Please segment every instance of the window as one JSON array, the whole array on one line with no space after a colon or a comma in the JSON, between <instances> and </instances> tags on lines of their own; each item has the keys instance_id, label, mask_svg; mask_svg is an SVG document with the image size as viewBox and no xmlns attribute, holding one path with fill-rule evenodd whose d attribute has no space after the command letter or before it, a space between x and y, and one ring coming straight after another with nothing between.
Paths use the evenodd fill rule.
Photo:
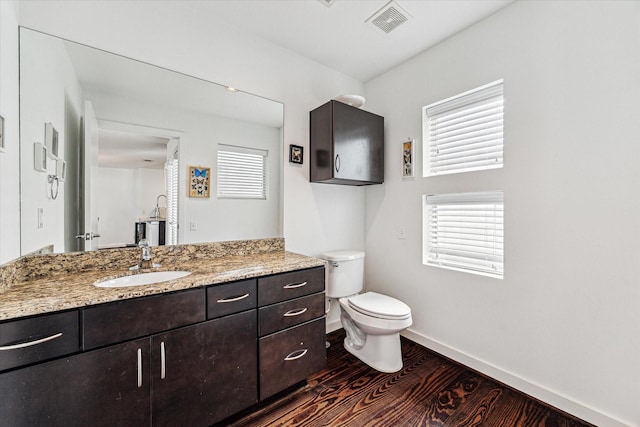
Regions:
<instances>
[{"instance_id":1,"label":"window","mask_svg":"<svg viewBox=\"0 0 640 427\"><path fill-rule=\"evenodd\" d=\"M439 102L423 107L423 154L424 176L430 176L487 169L501 168L503 164L503 80L498 81Z\"/></svg>"},{"instance_id":2,"label":"window","mask_svg":"<svg viewBox=\"0 0 640 427\"><path fill-rule=\"evenodd\" d=\"M504 256L503 241L503 193L500 191L488 192L435 195L423 195L425 241L423 249L423 263L427 265L485 275L503 279Z\"/></svg>"},{"instance_id":3,"label":"window","mask_svg":"<svg viewBox=\"0 0 640 427\"><path fill-rule=\"evenodd\" d=\"M217 198L265 199L266 199L266 163L267 151L243 147L224 145L219 145L217 159Z\"/></svg>"},{"instance_id":4,"label":"window","mask_svg":"<svg viewBox=\"0 0 640 427\"><path fill-rule=\"evenodd\" d=\"M165 163L165 170L167 194L166 223L166 233L165 237L167 245L174 245L178 243L178 188L179 178L178 174L179 170L177 155L177 152L174 152L173 159L169 160Z\"/></svg>"}]
</instances>

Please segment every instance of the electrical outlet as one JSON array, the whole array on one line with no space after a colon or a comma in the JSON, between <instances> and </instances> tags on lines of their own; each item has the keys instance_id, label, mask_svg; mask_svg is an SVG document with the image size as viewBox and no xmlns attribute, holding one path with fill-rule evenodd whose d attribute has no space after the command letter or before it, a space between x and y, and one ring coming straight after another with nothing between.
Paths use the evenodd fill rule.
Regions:
<instances>
[{"instance_id":1,"label":"electrical outlet","mask_svg":"<svg viewBox=\"0 0 640 427\"><path fill-rule=\"evenodd\" d=\"M190 221L190 231L197 231L197 223L194 221Z\"/></svg>"},{"instance_id":2,"label":"electrical outlet","mask_svg":"<svg viewBox=\"0 0 640 427\"><path fill-rule=\"evenodd\" d=\"M405 239L406 237L406 231L404 227L399 227L398 230L398 239Z\"/></svg>"}]
</instances>

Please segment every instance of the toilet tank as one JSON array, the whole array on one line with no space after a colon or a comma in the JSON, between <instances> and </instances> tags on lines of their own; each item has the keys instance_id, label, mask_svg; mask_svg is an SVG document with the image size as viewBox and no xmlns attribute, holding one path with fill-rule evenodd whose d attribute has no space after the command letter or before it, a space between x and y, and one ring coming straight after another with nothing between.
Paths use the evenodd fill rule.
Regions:
<instances>
[{"instance_id":1,"label":"toilet tank","mask_svg":"<svg viewBox=\"0 0 640 427\"><path fill-rule=\"evenodd\" d=\"M363 288L364 266L364 252L352 250L343 250L324 253L321 257L329 262L328 277L326 292L327 297L334 298L338 298L353 295L361 292Z\"/></svg>"}]
</instances>

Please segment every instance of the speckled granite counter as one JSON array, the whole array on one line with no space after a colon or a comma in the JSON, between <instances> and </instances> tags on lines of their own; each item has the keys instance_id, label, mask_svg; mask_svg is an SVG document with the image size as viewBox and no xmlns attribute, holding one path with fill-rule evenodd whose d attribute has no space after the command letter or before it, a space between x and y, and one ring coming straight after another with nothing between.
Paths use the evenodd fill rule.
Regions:
<instances>
[{"instance_id":1,"label":"speckled granite counter","mask_svg":"<svg viewBox=\"0 0 640 427\"><path fill-rule=\"evenodd\" d=\"M24 258L8 265L0 292L0 321L4 320L143 296L151 295L301 269L324 266L323 260L284 251L284 239L262 239L258 240L154 248L153 257L155 262L161 262L163 266L151 271L185 270L193 272L188 276L180 279L149 285L119 288L98 288L93 285L97 281L132 274L127 268L136 263L140 255L139 249L128 249L101 251L96 253L74 253Z\"/></svg>"}]
</instances>

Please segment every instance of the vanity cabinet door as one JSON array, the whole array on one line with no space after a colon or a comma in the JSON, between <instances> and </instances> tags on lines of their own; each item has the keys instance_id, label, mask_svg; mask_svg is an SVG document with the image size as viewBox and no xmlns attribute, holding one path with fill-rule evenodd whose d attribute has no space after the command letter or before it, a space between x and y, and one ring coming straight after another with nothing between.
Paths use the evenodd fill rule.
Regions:
<instances>
[{"instance_id":1,"label":"vanity cabinet door","mask_svg":"<svg viewBox=\"0 0 640 427\"><path fill-rule=\"evenodd\" d=\"M325 317L312 321L259 339L260 375L260 400L264 399L297 383L304 380L310 375L326 367L325 324Z\"/></svg>"},{"instance_id":2,"label":"vanity cabinet door","mask_svg":"<svg viewBox=\"0 0 640 427\"><path fill-rule=\"evenodd\" d=\"M208 426L256 403L258 398L257 383L257 310L251 310L152 336L152 355L153 389L152 416L154 426Z\"/></svg>"},{"instance_id":3,"label":"vanity cabinet door","mask_svg":"<svg viewBox=\"0 0 640 427\"><path fill-rule=\"evenodd\" d=\"M205 292L203 288L125 300L86 308L82 310L83 334L83 349L88 350L129 340L203 321L206 317Z\"/></svg>"},{"instance_id":4,"label":"vanity cabinet door","mask_svg":"<svg viewBox=\"0 0 640 427\"><path fill-rule=\"evenodd\" d=\"M73 356L5 373L0 375L0 424L13 427L42 425L51 426L150 426L150 394L149 339L147 338Z\"/></svg>"},{"instance_id":5,"label":"vanity cabinet door","mask_svg":"<svg viewBox=\"0 0 640 427\"><path fill-rule=\"evenodd\" d=\"M263 306L280 302L310 294L324 291L325 287L325 270L323 266L310 269L300 270L264 277L258 278L258 302L259 306Z\"/></svg>"},{"instance_id":6,"label":"vanity cabinet door","mask_svg":"<svg viewBox=\"0 0 640 427\"><path fill-rule=\"evenodd\" d=\"M74 353L80 350L78 311L71 311L51 314L35 317L10 321L0 324L0 371L6 370Z\"/></svg>"},{"instance_id":7,"label":"vanity cabinet door","mask_svg":"<svg viewBox=\"0 0 640 427\"><path fill-rule=\"evenodd\" d=\"M310 320L324 316L325 312L325 293L319 293L259 308L259 334L261 337L286 328L309 321Z\"/></svg>"}]
</instances>

